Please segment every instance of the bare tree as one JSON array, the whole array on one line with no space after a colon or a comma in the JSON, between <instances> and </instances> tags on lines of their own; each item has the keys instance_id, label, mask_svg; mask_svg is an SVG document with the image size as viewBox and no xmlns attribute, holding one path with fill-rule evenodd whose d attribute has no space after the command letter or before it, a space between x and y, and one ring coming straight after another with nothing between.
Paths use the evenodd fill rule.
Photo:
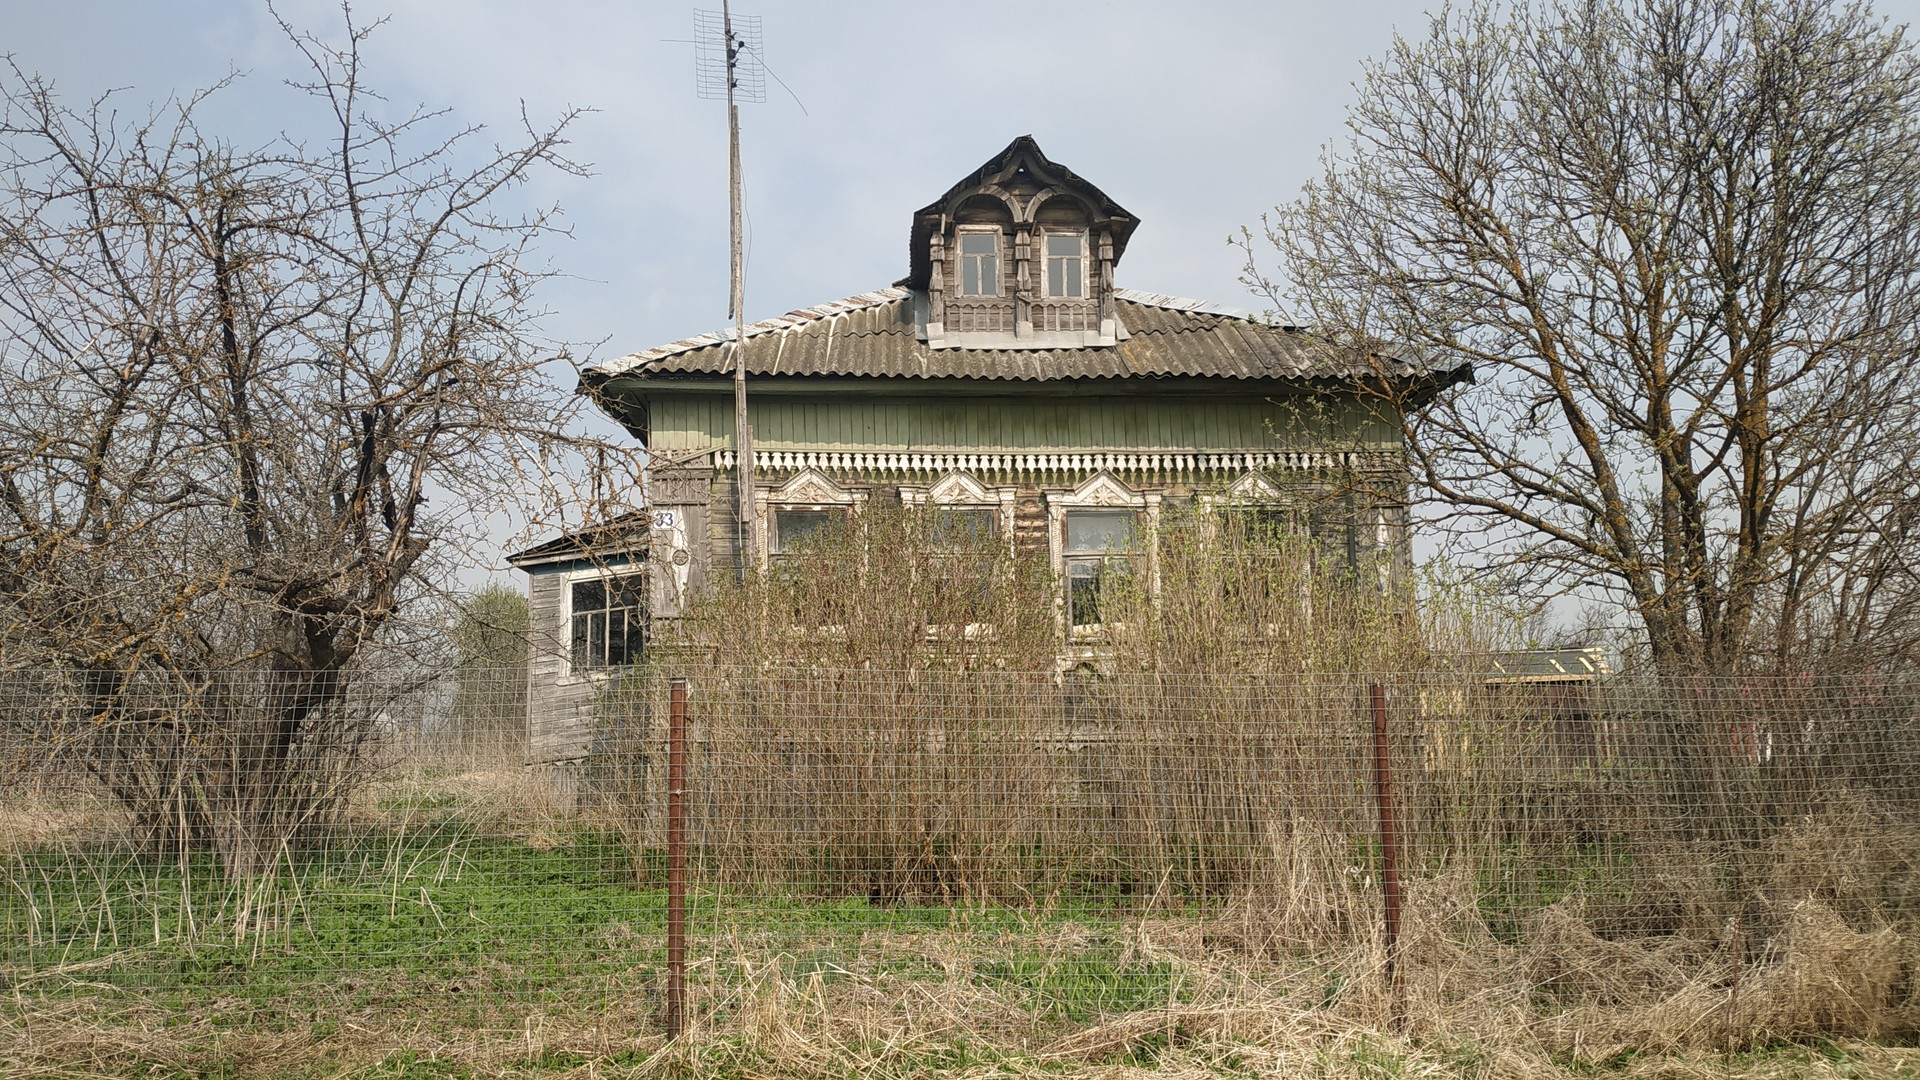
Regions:
<instances>
[{"instance_id":1,"label":"bare tree","mask_svg":"<svg viewBox=\"0 0 1920 1080\"><path fill-rule=\"evenodd\" d=\"M1920 342L1920 65L1906 39L1863 7L1806 0L1601 0L1443 10L1421 40L1399 40L1361 79L1347 146L1328 151L1321 177L1267 222L1290 285L1262 278L1248 237L1248 279L1343 341L1473 363L1479 383L1444 392L1427 408L1402 410L1418 478L1455 512L1456 537L1491 544L1536 588L1607 594L1637 616L1650 657L1664 670L1720 670L1782 661L1815 640L1869 642L1912 604L1915 378Z\"/></svg>"},{"instance_id":2,"label":"bare tree","mask_svg":"<svg viewBox=\"0 0 1920 1080\"><path fill-rule=\"evenodd\" d=\"M0 81L0 667L64 675L65 696L46 705L51 752L72 754L131 811L151 841L214 848L236 880L268 871L287 844L331 814L361 768L375 721L364 663L443 570L433 555L476 535L484 509L541 492L575 406L539 369L554 347L541 341L529 292L547 272L529 258L530 245L556 230L553 212L503 216L500 196L543 170L582 171L563 155L570 114L493 146L439 112L393 113L364 83L359 51L370 30L348 17L343 45L282 27L313 73L303 89L332 134L244 150L200 126L208 91L127 121L109 97L70 109L43 80L10 63Z\"/></svg>"}]
</instances>

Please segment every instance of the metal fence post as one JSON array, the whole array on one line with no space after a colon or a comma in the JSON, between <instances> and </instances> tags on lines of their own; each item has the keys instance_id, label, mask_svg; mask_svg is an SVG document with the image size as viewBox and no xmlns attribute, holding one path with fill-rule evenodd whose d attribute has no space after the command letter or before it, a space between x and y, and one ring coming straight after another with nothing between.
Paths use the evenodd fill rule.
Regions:
<instances>
[{"instance_id":1,"label":"metal fence post","mask_svg":"<svg viewBox=\"0 0 1920 1080\"><path fill-rule=\"evenodd\" d=\"M686 801L686 679L675 678L670 681L667 833L668 892L667 901L667 974L666 1027L669 1040L679 1039L683 1031L685 1014L686 928L685 923L687 810Z\"/></svg>"},{"instance_id":2,"label":"metal fence post","mask_svg":"<svg viewBox=\"0 0 1920 1080\"><path fill-rule=\"evenodd\" d=\"M1401 1010L1401 985L1397 961L1401 913L1401 898L1399 872L1401 856L1394 812L1385 690L1379 683L1370 685L1370 706L1373 734L1375 792L1378 811L1381 845L1381 868L1384 899L1385 935L1387 972L1392 998L1392 1008L1396 1020Z\"/></svg>"}]
</instances>

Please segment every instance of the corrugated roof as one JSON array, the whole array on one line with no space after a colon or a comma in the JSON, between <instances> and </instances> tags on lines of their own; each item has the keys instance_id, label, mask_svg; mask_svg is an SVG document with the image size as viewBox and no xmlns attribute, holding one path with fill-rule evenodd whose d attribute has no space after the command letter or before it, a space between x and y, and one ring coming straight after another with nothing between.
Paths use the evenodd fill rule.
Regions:
<instances>
[{"instance_id":1,"label":"corrugated roof","mask_svg":"<svg viewBox=\"0 0 1920 1080\"><path fill-rule=\"evenodd\" d=\"M888 288L802 309L746 326L750 376L846 376L1039 381L1076 378L1147 377L1213 377L1231 379L1352 380L1381 375L1409 378L1433 373L1409 362L1395 361L1384 372L1355 354L1328 349L1302 329L1268 324L1203 302L1131 290L1115 290L1116 313L1128 336L1111 346L1045 349L931 348L916 336L914 293L902 288ZM583 375L592 383L616 376L731 374L730 330L710 333L588 366Z\"/></svg>"},{"instance_id":2,"label":"corrugated roof","mask_svg":"<svg viewBox=\"0 0 1920 1080\"><path fill-rule=\"evenodd\" d=\"M644 558L649 548L651 516L645 511L630 511L604 522L567 532L506 556L508 564L521 568L549 563L616 556L625 559Z\"/></svg>"}]
</instances>

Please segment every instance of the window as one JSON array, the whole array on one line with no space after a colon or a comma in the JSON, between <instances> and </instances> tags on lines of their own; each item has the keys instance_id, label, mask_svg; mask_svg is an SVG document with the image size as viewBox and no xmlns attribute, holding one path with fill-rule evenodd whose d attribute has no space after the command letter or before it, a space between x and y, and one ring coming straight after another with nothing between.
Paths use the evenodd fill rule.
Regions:
<instances>
[{"instance_id":1,"label":"window","mask_svg":"<svg viewBox=\"0 0 1920 1080\"><path fill-rule=\"evenodd\" d=\"M772 513L772 535L768 550L769 557L774 560L789 556L802 547L827 540L846 527L848 512L840 509L791 509L775 508Z\"/></svg>"},{"instance_id":2,"label":"window","mask_svg":"<svg viewBox=\"0 0 1920 1080\"><path fill-rule=\"evenodd\" d=\"M936 549L965 550L976 544L991 540L997 533L998 510L990 507L935 507L933 511L935 515L931 539Z\"/></svg>"},{"instance_id":3,"label":"window","mask_svg":"<svg viewBox=\"0 0 1920 1080\"><path fill-rule=\"evenodd\" d=\"M846 529L866 497L865 491L845 489L812 467L803 469L776 488L759 490L755 493L757 546L762 558L762 569L769 569L801 549L824 541Z\"/></svg>"},{"instance_id":4,"label":"window","mask_svg":"<svg viewBox=\"0 0 1920 1080\"><path fill-rule=\"evenodd\" d=\"M990 555L999 532L999 509L985 506L933 506L928 541L930 546L929 633L936 636L958 631L962 636L993 622L998 564Z\"/></svg>"},{"instance_id":5,"label":"window","mask_svg":"<svg viewBox=\"0 0 1920 1080\"><path fill-rule=\"evenodd\" d=\"M577 671L625 665L639 660L647 642L646 575L635 573L572 582L570 592L571 610L570 653L573 669Z\"/></svg>"},{"instance_id":6,"label":"window","mask_svg":"<svg viewBox=\"0 0 1920 1080\"><path fill-rule=\"evenodd\" d=\"M1133 547L1139 514L1132 510L1069 510L1065 515L1064 561L1068 626L1076 630L1097 626L1101 621L1099 607L1101 591L1113 576L1127 573L1126 559Z\"/></svg>"},{"instance_id":7,"label":"window","mask_svg":"<svg viewBox=\"0 0 1920 1080\"><path fill-rule=\"evenodd\" d=\"M1309 531L1315 544L1317 565L1336 577L1350 577L1358 574L1361 561L1360 540L1356 526L1356 509L1352 495L1340 495L1320 500L1312 507L1309 516Z\"/></svg>"},{"instance_id":8,"label":"window","mask_svg":"<svg viewBox=\"0 0 1920 1080\"><path fill-rule=\"evenodd\" d=\"M1307 601L1306 559L1309 553L1296 512L1288 506L1274 503L1231 503L1216 506L1222 601L1234 617L1252 617L1257 627L1269 626L1291 594L1299 604Z\"/></svg>"},{"instance_id":9,"label":"window","mask_svg":"<svg viewBox=\"0 0 1920 1080\"><path fill-rule=\"evenodd\" d=\"M1081 298L1085 296L1085 257L1086 235L1082 232L1050 233L1045 234L1046 296L1050 298Z\"/></svg>"},{"instance_id":10,"label":"window","mask_svg":"<svg viewBox=\"0 0 1920 1080\"><path fill-rule=\"evenodd\" d=\"M996 296L1000 294L998 267L1001 234L998 230L962 230L959 234L959 292L959 296Z\"/></svg>"},{"instance_id":11,"label":"window","mask_svg":"<svg viewBox=\"0 0 1920 1080\"><path fill-rule=\"evenodd\" d=\"M1224 536L1234 548L1251 553L1266 554L1288 547L1298 534L1292 510L1288 506L1269 504L1229 504L1220 509Z\"/></svg>"}]
</instances>

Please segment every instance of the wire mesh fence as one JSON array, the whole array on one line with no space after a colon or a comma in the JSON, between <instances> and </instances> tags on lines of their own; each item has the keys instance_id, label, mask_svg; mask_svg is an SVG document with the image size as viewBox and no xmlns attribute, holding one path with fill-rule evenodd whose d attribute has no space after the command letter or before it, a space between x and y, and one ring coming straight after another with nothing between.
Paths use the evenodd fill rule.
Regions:
<instances>
[{"instance_id":1,"label":"wire mesh fence","mask_svg":"<svg viewBox=\"0 0 1920 1080\"><path fill-rule=\"evenodd\" d=\"M1146 672L691 666L629 670L600 684L589 710L590 750L576 761L528 762L528 703L521 671L382 674L342 692L234 673L189 684L100 686L44 674L0 684L0 945L7 1004L0 1064L53 1062L97 1033L103 1017L183 1016L183 1039L302 1026L413 1023L520 1037L538 1020L573 1039L652 1040L667 1019L670 682L685 680L686 1024L698 1038L797 1047L969 1035L1004 1048L1092 1058L1188 1038L1264 1039L1306 1023L1522 1034L1546 1053L1593 1056L1646 1047L1745 1046L1798 1037L1901 1037L1920 1029L1920 686L1876 678L1528 680L1466 673L1208 676Z\"/></svg>"}]
</instances>

